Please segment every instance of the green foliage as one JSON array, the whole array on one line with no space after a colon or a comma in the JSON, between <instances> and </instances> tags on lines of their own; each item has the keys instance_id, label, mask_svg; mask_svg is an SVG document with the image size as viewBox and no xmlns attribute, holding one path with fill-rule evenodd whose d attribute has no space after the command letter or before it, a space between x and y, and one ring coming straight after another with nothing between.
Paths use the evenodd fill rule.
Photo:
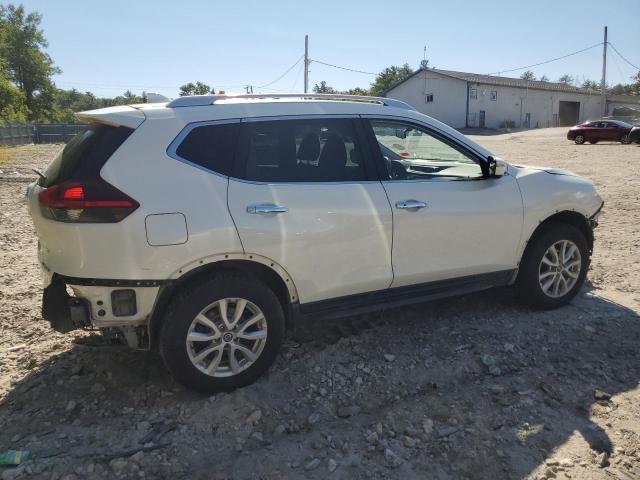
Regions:
<instances>
[{"instance_id":1,"label":"green foliage","mask_svg":"<svg viewBox=\"0 0 640 480\"><path fill-rule=\"evenodd\" d=\"M13 85L7 76L2 65L0 63L0 124L5 123L21 123L26 122L28 113L23 92Z\"/></svg>"},{"instance_id":2,"label":"green foliage","mask_svg":"<svg viewBox=\"0 0 640 480\"><path fill-rule=\"evenodd\" d=\"M558 79L559 84L560 83L562 83L566 85L570 85L573 83L574 79L571 75L567 74L566 74L562 76Z\"/></svg>"},{"instance_id":3,"label":"green foliage","mask_svg":"<svg viewBox=\"0 0 640 480\"><path fill-rule=\"evenodd\" d=\"M371 85L371 87L369 91L372 96L381 96L383 92L396 83L397 83L414 73L411 67L405 63L402 67L392 66L386 68L379 74Z\"/></svg>"},{"instance_id":4,"label":"green foliage","mask_svg":"<svg viewBox=\"0 0 640 480\"><path fill-rule=\"evenodd\" d=\"M215 93L214 89L208 85L199 81L195 83L190 82L185 84L180 87L180 96L200 95L213 94Z\"/></svg>"},{"instance_id":5,"label":"green foliage","mask_svg":"<svg viewBox=\"0 0 640 480\"><path fill-rule=\"evenodd\" d=\"M57 90L56 92L54 109L53 110L52 121L63 123L74 123L74 112L83 111L119 105L126 105L131 104L144 103L144 97L136 95L128 90L121 95L114 98L99 98L90 92L86 92L82 93L75 89L69 90Z\"/></svg>"},{"instance_id":6,"label":"green foliage","mask_svg":"<svg viewBox=\"0 0 640 480\"><path fill-rule=\"evenodd\" d=\"M312 90L314 93L327 94L333 94L338 93L333 87L326 85L326 81L322 80L319 84L315 84Z\"/></svg>"},{"instance_id":7,"label":"green foliage","mask_svg":"<svg viewBox=\"0 0 640 480\"><path fill-rule=\"evenodd\" d=\"M26 13L22 5L18 6L11 5L0 5L0 58L5 64L7 77L23 94L29 120L38 121L50 120L53 109L53 104L55 97L55 88L51 79L52 75L60 72L44 49L49 46L40 27L41 16L38 12Z\"/></svg>"},{"instance_id":8,"label":"green foliage","mask_svg":"<svg viewBox=\"0 0 640 480\"><path fill-rule=\"evenodd\" d=\"M369 91L365 89L359 87L355 87L342 92L341 93L348 95L356 95L365 96L369 95Z\"/></svg>"},{"instance_id":9,"label":"green foliage","mask_svg":"<svg viewBox=\"0 0 640 480\"><path fill-rule=\"evenodd\" d=\"M521 74L520 78L524 80L531 81L535 81L536 79L535 75L533 71L528 70Z\"/></svg>"},{"instance_id":10,"label":"green foliage","mask_svg":"<svg viewBox=\"0 0 640 480\"><path fill-rule=\"evenodd\" d=\"M582 88L592 90L600 90L600 83L593 80L587 79L585 80L584 80L581 86Z\"/></svg>"},{"instance_id":11,"label":"green foliage","mask_svg":"<svg viewBox=\"0 0 640 480\"><path fill-rule=\"evenodd\" d=\"M543 74L541 78L539 80L543 82L549 82L549 78L545 75Z\"/></svg>"}]
</instances>

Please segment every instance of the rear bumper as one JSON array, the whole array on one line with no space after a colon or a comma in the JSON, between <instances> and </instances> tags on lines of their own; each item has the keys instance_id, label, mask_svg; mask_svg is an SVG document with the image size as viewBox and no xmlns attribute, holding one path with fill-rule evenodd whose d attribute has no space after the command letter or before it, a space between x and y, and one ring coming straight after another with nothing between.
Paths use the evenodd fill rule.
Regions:
<instances>
[{"instance_id":1,"label":"rear bumper","mask_svg":"<svg viewBox=\"0 0 640 480\"><path fill-rule=\"evenodd\" d=\"M86 327L102 328L146 325L153 311L162 282L154 280L123 280L75 278L52 274L48 284L43 291L42 312L43 318L51 323L52 328L63 333ZM73 291L73 295L68 295L67 286Z\"/></svg>"}]
</instances>

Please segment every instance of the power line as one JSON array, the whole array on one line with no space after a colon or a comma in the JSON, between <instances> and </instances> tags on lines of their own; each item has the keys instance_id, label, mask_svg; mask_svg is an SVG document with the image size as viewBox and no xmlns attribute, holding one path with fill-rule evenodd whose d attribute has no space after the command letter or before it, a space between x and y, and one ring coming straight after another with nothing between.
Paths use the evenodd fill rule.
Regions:
<instances>
[{"instance_id":1,"label":"power line","mask_svg":"<svg viewBox=\"0 0 640 480\"><path fill-rule=\"evenodd\" d=\"M320 64L331 67L339 69L358 73L377 76L379 74L377 73L364 71L350 68L336 65L328 63L318 60L311 60L311 62L319 63Z\"/></svg>"},{"instance_id":2,"label":"power line","mask_svg":"<svg viewBox=\"0 0 640 480\"><path fill-rule=\"evenodd\" d=\"M555 58L545 61L530 65L520 67L506 70L497 71L497 72L490 73L487 75L494 75L512 72L526 69L546 64L569 57L589 50L602 45L603 41L593 45L589 47Z\"/></svg>"},{"instance_id":3,"label":"power line","mask_svg":"<svg viewBox=\"0 0 640 480\"><path fill-rule=\"evenodd\" d=\"M640 70L640 67L637 66L632 63L623 56L610 41L609 44L618 55L628 64L634 68L638 70Z\"/></svg>"},{"instance_id":4,"label":"power line","mask_svg":"<svg viewBox=\"0 0 640 480\"><path fill-rule=\"evenodd\" d=\"M301 61L304 56L304 54L297 59L295 63L288 68L285 72L274 80L270 82L263 85L256 87L259 88L264 88L269 86L277 82L283 78L285 76Z\"/></svg>"}]
</instances>

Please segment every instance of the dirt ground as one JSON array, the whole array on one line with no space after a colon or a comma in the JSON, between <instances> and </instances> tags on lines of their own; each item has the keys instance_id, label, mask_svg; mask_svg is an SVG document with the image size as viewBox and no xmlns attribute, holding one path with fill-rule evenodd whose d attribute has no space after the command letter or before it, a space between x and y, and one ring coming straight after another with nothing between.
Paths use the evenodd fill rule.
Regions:
<instances>
[{"instance_id":1,"label":"dirt ground","mask_svg":"<svg viewBox=\"0 0 640 480\"><path fill-rule=\"evenodd\" d=\"M0 167L0 449L27 449L32 458L18 468L0 468L1 480L16 478L70 479L145 478L237 479L324 478L347 479L640 479L640 145L604 144L577 146L565 140L563 128L473 138L510 162L566 168L593 179L606 203L599 228L588 283L571 305L555 311L535 312L515 304L509 289L493 290L458 298L393 310L325 325L313 341L288 341L272 370L254 385L228 394L204 396L186 390L169 377L157 355L104 344L95 332L54 333L40 317L41 282L36 261L36 238L26 210L23 177L31 175L29 168L45 166L59 146L26 146L2 154Z\"/></svg>"}]
</instances>

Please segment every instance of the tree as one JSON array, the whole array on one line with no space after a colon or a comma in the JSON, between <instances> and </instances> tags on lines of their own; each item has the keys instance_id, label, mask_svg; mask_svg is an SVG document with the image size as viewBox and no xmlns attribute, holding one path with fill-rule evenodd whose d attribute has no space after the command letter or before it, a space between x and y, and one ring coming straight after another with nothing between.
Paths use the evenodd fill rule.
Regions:
<instances>
[{"instance_id":1,"label":"tree","mask_svg":"<svg viewBox=\"0 0 640 480\"><path fill-rule=\"evenodd\" d=\"M53 103L55 99L55 87L51 79L52 74L61 73L44 49L49 46L40 27L42 16L36 12L26 14L23 6L15 6L10 4L6 6L0 4L0 57L5 61L7 76L12 83L24 94L24 101L28 111L29 119L37 121L50 121L53 110Z\"/></svg>"},{"instance_id":2,"label":"tree","mask_svg":"<svg viewBox=\"0 0 640 480\"><path fill-rule=\"evenodd\" d=\"M319 84L315 84L312 90L315 93L334 94L338 92L332 87L328 86L324 80Z\"/></svg>"},{"instance_id":3,"label":"tree","mask_svg":"<svg viewBox=\"0 0 640 480\"><path fill-rule=\"evenodd\" d=\"M531 81L535 81L536 79L535 75L533 71L528 70L521 74L520 78L524 80Z\"/></svg>"},{"instance_id":4,"label":"tree","mask_svg":"<svg viewBox=\"0 0 640 480\"><path fill-rule=\"evenodd\" d=\"M427 59L422 59L420 63L420 69L427 69L429 64L429 60Z\"/></svg>"},{"instance_id":5,"label":"tree","mask_svg":"<svg viewBox=\"0 0 640 480\"><path fill-rule=\"evenodd\" d=\"M22 123L26 121L28 112L23 92L14 86L9 79L0 63L0 124L5 123Z\"/></svg>"},{"instance_id":6,"label":"tree","mask_svg":"<svg viewBox=\"0 0 640 480\"><path fill-rule=\"evenodd\" d=\"M543 74L541 78L539 80L543 82L549 82L549 80L547 76Z\"/></svg>"},{"instance_id":7,"label":"tree","mask_svg":"<svg viewBox=\"0 0 640 480\"><path fill-rule=\"evenodd\" d=\"M214 89L208 85L202 82L198 81L195 84L190 82L181 86L179 96L202 95L211 94L215 93Z\"/></svg>"},{"instance_id":8,"label":"tree","mask_svg":"<svg viewBox=\"0 0 640 480\"><path fill-rule=\"evenodd\" d=\"M600 84L593 80L587 79L585 80L584 80L581 86L583 89L594 90L599 90L600 88Z\"/></svg>"},{"instance_id":9,"label":"tree","mask_svg":"<svg viewBox=\"0 0 640 480\"><path fill-rule=\"evenodd\" d=\"M402 67L392 66L385 68L381 73L377 75L374 81L371 85L370 94L374 96L379 96L383 94L383 92L393 85L403 80L414 73L409 64L405 63Z\"/></svg>"},{"instance_id":10,"label":"tree","mask_svg":"<svg viewBox=\"0 0 640 480\"><path fill-rule=\"evenodd\" d=\"M356 87L347 90L341 93L348 95L356 95L365 96L369 95L369 91L360 87Z\"/></svg>"},{"instance_id":11,"label":"tree","mask_svg":"<svg viewBox=\"0 0 640 480\"><path fill-rule=\"evenodd\" d=\"M574 80L572 76L568 74L566 74L562 76L558 79L559 84L560 83L562 83L566 85L570 85L572 84Z\"/></svg>"}]
</instances>

